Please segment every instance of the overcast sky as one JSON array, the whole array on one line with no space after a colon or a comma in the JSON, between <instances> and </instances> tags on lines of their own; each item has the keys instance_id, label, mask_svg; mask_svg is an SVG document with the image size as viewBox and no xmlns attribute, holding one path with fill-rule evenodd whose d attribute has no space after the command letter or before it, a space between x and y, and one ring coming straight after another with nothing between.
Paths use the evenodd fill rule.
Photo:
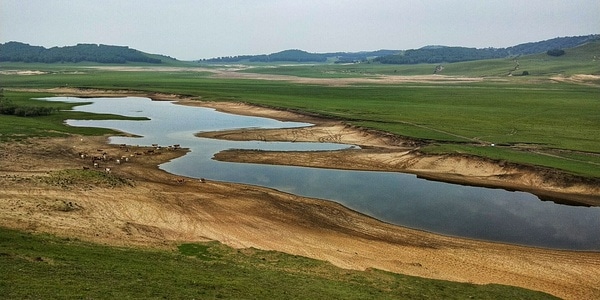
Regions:
<instances>
[{"instance_id":1,"label":"overcast sky","mask_svg":"<svg viewBox=\"0 0 600 300\"><path fill-rule=\"evenodd\" d=\"M266 54L288 49L300 49L312 52L353 51L387 49L413 49L428 45L442 45L476 47L506 47L518 44L564 36L573 36L600 33L600 0L367 0L187 0L0 0L0 43L15 41L46 47L74 45L78 43L91 43L128 46L145 52L162 54L185 60L247 54Z\"/></svg>"}]
</instances>

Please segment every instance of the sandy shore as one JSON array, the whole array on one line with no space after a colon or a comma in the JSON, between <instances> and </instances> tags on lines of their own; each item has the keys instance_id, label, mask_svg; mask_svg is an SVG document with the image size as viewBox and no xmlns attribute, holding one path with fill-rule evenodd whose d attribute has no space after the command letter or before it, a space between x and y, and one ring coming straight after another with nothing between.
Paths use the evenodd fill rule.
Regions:
<instances>
[{"instance_id":1,"label":"sandy shore","mask_svg":"<svg viewBox=\"0 0 600 300\"><path fill-rule=\"evenodd\" d=\"M237 150L218 153L215 158L222 161L272 164L357 170L392 171L415 174L428 179L476 186L495 187L530 192L543 199L563 203L579 205L600 206L600 181L583 179L540 167L526 166L465 155L426 155L418 151L420 141L403 139L397 136L376 131L353 127L342 122L309 117L292 112L252 106L242 103L202 102L191 100L182 100L184 104L212 107L220 111L266 117L287 121L301 121L317 124L311 127L287 129L261 129L224 131L203 133L198 136L213 138L235 140L290 141L307 142L334 142L360 146L363 149L352 149L341 151L282 152Z\"/></svg>"},{"instance_id":2,"label":"sandy shore","mask_svg":"<svg viewBox=\"0 0 600 300\"><path fill-rule=\"evenodd\" d=\"M106 137L69 137L49 139L35 139L17 143L0 143L0 225L37 232L46 232L114 245L170 247L181 241L217 240L233 247L251 247L273 250L325 260L344 268L360 269L375 268L417 276L482 284L495 283L513 285L546 292L567 299L600 299L600 253L550 250L493 243L442 236L383 223L347 209L336 203L306 198L259 187L178 177L159 170L157 165L186 153L183 149L172 151L164 149L148 153L148 149L107 145ZM412 142L362 131L334 122L323 122L321 128L327 128L328 136L362 146L377 144L382 147L365 151L348 151L348 155L364 155L364 166L402 165L396 159L380 162L377 151L386 155L393 152L400 157L414 154ZM80 175L89 172L101 172L106 166L111 168L110 178L118 178L119 185L110 180L91 185L56 171L69 169ZM95 170L89 158L80 159L80 152L92 156L107 152L107 161L101 161L101 168ZM280 133L302 139L321 137L316 126L313 132ZM160 95L160 99L190 101L173 95ZM223 110L248 109L241 104L230 104ZM474 176L487 177L483 169L469 166L467 170L480 169ZM330 128L337 128L346 134L333 136ZM115 158L130 157L128 162L117 164ZM284 118L291 112L280 112L279 118ZM427 169L415 162L414 169ZM274 131L268 139L279 139ZM256 109L252 113L263 114L268 112ZM333 158L323 156L321 164ZM233 139L235 133L223 133ZM320 163L313 156L314 164ZM265 133L259 133L266 140Z\"/></svg>"}]
</instances>

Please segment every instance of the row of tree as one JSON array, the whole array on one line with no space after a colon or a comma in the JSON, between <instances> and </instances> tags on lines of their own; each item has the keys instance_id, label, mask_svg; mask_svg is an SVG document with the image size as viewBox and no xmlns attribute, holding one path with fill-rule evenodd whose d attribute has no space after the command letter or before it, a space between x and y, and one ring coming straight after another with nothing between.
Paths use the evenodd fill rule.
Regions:
<instances>
[{"instance_id":1,"label":"row of tree","mask_svg":"<svg viewBox=\"0 0 600 300\"><path fill-rule=\"evenodd\" d=\"M488 59L506 57L508 52L493 48L482 49L459 47L428 47L414 50L408 50L401 54L379 57L375 58L374 61L386 64L407 64L430 63L448 63L464 61Z\"/></svg>"},{"instance_id":2,"label":"row of tree","mask_svg":"<svg viewBox=\"0 0 600 300\"><path fill-rule=\"evenodd\" d=\"M600 40L600 35L586 35L588 36L563 37L537 42L526 43L506 48L478 48L435 46L427 46L422 48L403 51L397 50L382 50L366 52L344 52L322 53L311 53L300 50L287 50L271 54L255 55L247 55L220 57L200 60L200 62L227 63L246 62L324 62L330 59L338 63L350 63L363 62L371 59L376 62L388 64L447 63L465 61L499 58L540 53L547 53L555 56L560 53L564 54L563 49L575 47L591 41Z\"/></svg>"},{"instance_id":3,"label":"row of tree","mask_svg":"<svg viewBox=\"0 0 600 300\"><path fill-rule=\"evenodd\" d=\"M5 115L13 115L25 117L42 116L49 115L56 111L56 108L51 107L33 106L28 106L18 105L6 98L4 96L3 90L0 89L0 114Z\"/></svg>"},{"instance_id":4,"label":"row of tree","mask_svg":"<svg viewBox=\"0 0 600 300\"><path fill-rule=\"evenodd\" d=\"M121 64L129 62L139 62L157 64L163 62L159 59L150 57L146 54L140 51L124 46L98 45L96 44L80 44L73 46L46 48L39 46L33 46L18 42L9 42L4 44L0 44L0 62L39 62L44 63L73 62L73 63L86 61L86 62L109 63Z\"/></svg>"},{"instance_id":5,"label":"row of tree","mask_svg":"<svg viewBox=\"0 0 600 300\"><path fill-rule=\"evenodd\" d=\"M245 55L221 57L199 60L200 62L219 63L252 62L326 62L329 58L339 63L351 63L364 61L370 58L385 55L391 55L399 52L399 50L383 50L364 52L345 52L323 53L310 53L302 50L292 49L270 54L254 55Z\"/></svg>"}]
</instances>

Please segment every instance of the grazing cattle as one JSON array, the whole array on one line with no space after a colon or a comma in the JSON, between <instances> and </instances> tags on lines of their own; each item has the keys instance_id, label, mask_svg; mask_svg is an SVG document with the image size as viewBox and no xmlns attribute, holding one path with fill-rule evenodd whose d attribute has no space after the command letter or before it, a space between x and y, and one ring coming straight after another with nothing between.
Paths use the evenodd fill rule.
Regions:
<instances>
[{"instance_id":1,"label":"grazing cattle","mask_svg":"<svg viewBox=\"0 0 600 300\"><path fill-rule=\"evenodd\" d=\"M183 178L178 178L174 181L176 181L176 183L181 184L185 183L185 179Z\"/></svg>"},{"instance_id":2,"label":"grazing cattle","mask_svg":"<svg viewBox=\"0 0 600 300\"><path fill-rule=\"evenodd\" d=\"M200 178L200 182L203 183L207 182L206 181L205 178Z\"/></svg>"},{"instance_id":3,"label":"grazing cattle","mask_svg":"<svg viewBox=\"0 0 600 300\"><path fill-rule=\"evenodd\" d=\"M94 168L99 168L99 163L95 162L93 164Z\"/></svg>"},{"instance_id":4,"label":"grazing cattle","mask_svg":"<svg viewBox=\"0 0 600 300\"><path fill-rule=\"evenodd\" d=\"M89 167L85 166L83 166L83 170L89 170Z\"/></svg>"},{"instance_id":5,"label":"grazing cattle","mask_svg":"<svg viewBox=\"0 0 600 300\"><path fill-rule=\"evenodd\" d=\"M120 159L116 159L116 164L121 164L121 160Z\"/></svg>"},{"instance_id":6,"label":"grazing cattle","mask_svg":"<svg viewBox=\"0 0 600 300\"><path fill-rule=\"evenodd\" d=\"M111 168L107 167L105 169L105 173L110 174L111 172Z\"/></svg>"}]
</instances>

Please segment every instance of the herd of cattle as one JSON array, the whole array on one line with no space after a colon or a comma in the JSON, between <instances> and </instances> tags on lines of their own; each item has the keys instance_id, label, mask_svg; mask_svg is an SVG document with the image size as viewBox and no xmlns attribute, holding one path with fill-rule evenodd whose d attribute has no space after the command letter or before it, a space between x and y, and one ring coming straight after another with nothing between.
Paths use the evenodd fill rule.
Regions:
<instances>
[{"instance_id":1,"label":"herd of cattle","mask_svg":"<svg viewBox=\"0 0 600 300\"><path fill-rule=\"evenodd\" d=\"M125 144L122 144L118 147L127 154L114 156L108 154L104 149L97 149L97 153L94 155L84 152L79 152L78 154L80 159L89 161L91 164L88 166L83 166L83 170L88 170L92 167L95 169L103 169L104 173L110 174L113 168L113 165L120 165L131 161L135 156L160 154L162 150L173 151L181 148L179 144L164 147L157 144L152 144L152 148L142 151L130 152L130 147ZM175 182L181 184L185 183L185 178L179 178L175 180ZM201 178L199 182L205 182L205 178Z\"/></svg>"}]
</instances>

